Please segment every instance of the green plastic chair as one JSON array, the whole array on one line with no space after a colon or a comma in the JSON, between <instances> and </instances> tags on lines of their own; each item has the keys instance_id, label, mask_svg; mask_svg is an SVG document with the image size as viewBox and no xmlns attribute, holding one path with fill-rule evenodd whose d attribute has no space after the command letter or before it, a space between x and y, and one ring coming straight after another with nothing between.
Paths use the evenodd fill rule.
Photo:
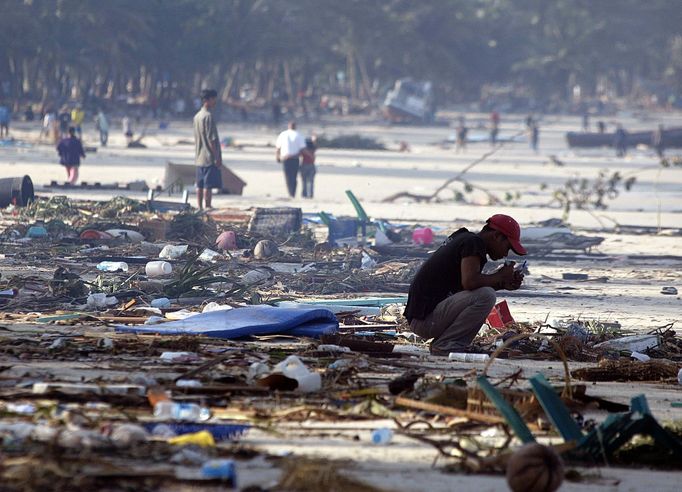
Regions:
<instances>
[{"instance_id":1,"label":"green plastic chair","mask_svg":"<svg viewBox=\"0 0 682 492\"><path fill-rule=\"evenodd\" d=\"M588 433L584 434L555 390L541 373L529 378L532 389L550 421L566 442L575 442L577 446L567 453L567 457L580 461L599 462L605 461L636 435L646 435L652 437L658 446L662 446L679 455L682 451L682 442L658 423L651 413L645 395L639 395L632 398L630 412L609 415L604 422ZM534 442L534 437L516 410L504 399L502 395L489 381L485 376L480 376L477 381L479 386L505 419L516 435L523 443Z\"/></svg>"},{"instance_id":2,"label":"green plastic chair","mask_svg":"<svg viewBox=\"0 0 682 492\"><path fill-rule=\"evenodd\" d=\"M345 192L348 198L355 209L359 224L361 227L363 237L367 237L366 236L367 225L373 225L385 233L387 228L386 222L380 221L375 221L371 220L362 206L360 202L351 190L346 190Z\"/></svg>"}]
</instances>

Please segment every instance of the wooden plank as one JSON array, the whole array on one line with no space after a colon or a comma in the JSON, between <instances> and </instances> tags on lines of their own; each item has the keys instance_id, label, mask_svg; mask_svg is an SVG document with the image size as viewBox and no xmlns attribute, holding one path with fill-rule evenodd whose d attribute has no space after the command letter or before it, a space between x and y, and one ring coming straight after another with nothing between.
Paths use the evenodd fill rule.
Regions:
<instances>
[{"instance_id":1,"label":"wooden plank","mask_svg":"<svg viewBox=\"0 0 682 492\"><path fill-rule=\"evenodd\" d=\"M428 403L403 397L397 397L395 401L397 405L419 410L423 410L431 413L465 418L485 423L494 424L505 423L504 419L498 416L481 414L442 405Z\"/></svg>"}]
</instances>

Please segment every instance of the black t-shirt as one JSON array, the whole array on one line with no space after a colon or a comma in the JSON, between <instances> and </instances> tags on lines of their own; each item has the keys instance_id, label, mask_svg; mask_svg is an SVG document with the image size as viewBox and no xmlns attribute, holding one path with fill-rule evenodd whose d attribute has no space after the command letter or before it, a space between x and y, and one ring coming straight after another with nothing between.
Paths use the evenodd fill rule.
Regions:
<instances>
[{"instance_id":1,"label":"black t-shirt","mask_svg":"<svg viewBox=\"0 0 682 492\"><path fill-rule=\"evenodd\" d=\"M487 260L485 245L482 239L476 234L470 232L464 227L449 236L448 240L426 260L417 273L410 287L407 303L404 314L410 323L412 319L424 319L435 309L436 305L450 295L463 290L461 276L461 260L466 257L473 256L479 256L481 271Z\"/></svg>"}]
</instances>

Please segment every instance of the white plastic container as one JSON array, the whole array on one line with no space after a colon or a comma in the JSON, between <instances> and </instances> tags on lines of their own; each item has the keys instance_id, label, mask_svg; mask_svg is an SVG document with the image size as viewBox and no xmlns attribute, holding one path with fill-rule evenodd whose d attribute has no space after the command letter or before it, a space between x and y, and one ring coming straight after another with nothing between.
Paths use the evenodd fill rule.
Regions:
<instances>
[{"instance_id":1,"label":"white plastic container","mask_svg":"<svg viewBox=\"0 0 682 492\"><path fill-rule=\"evenodd\" d=\"M453 361L464 362L486 362L490 359L488 354L474 353L457 353L453 352L448 355L449 360Z\"/></svg>"},{"instance_id":2,"label":"white plastic container","mask_svg":"<svg viewBox=\"0 0 682 492\"><path fill-rule=\"evenodd\" d=\"M309 370L297 356L291 355L274 367L273 373L279 373L289 378L294 379L298 382L297 392L305 393L319 391L321 387L321 377L319 373L309 371Z\"/></svg>"},{"instance_id":3,"label":"white plastic container","mask_svg":"<svg viewBox=\"0 0 682 492\"><path fill-rule=\"evenodd\" d=\"M151 261L146 264L145 268L145 272L148 277L158 277L171 274L172 272L172 266L169 262L163 261Z\"/></svg>"}]
</instances>

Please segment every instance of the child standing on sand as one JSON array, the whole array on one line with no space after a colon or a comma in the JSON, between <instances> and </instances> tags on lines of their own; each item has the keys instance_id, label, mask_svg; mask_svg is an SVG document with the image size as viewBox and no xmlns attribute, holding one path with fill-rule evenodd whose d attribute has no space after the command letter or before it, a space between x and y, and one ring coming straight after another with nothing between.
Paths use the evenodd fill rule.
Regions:
<instances>
[{"instance_id":1,"label":"child standing on sand","mask_svg":"<svg viewBox=\"0 0 682 492\"><path fill-rule=\"evenodd\" d=\"M307 198L313 198L314 178L316 173L315 162L315 156L316 148L315 144L316 138L317 137L313 136L305 140L306 147L301 150L302 162L301 161L300 171L302 183L302 197Z\"/></svg>"}]
</instances>

